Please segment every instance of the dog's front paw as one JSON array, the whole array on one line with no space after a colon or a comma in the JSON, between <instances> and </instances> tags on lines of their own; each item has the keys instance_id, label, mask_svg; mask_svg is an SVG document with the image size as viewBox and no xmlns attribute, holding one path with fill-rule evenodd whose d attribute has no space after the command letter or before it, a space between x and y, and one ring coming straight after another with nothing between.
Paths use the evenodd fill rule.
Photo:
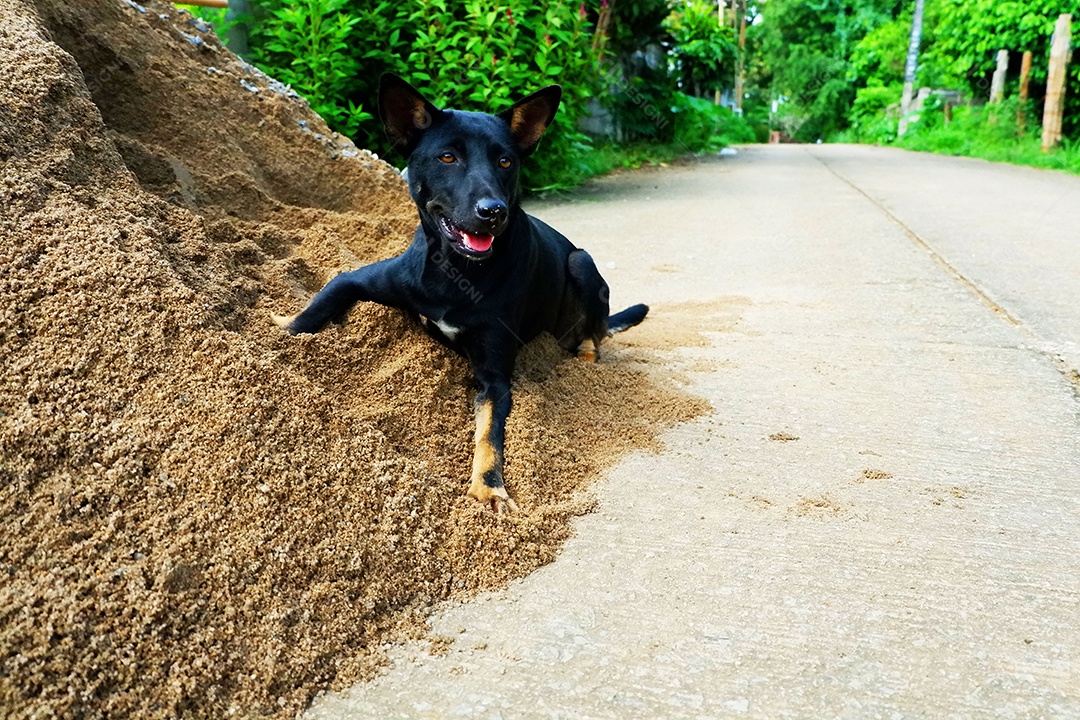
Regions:
<instances>
[{"instance_id":1,"label":"dog's front paw","mask_svg":"<svg viewBox=\"0 0 1080 720\"><path fill-rule=\"evenodd\" d=\"M504 486L492 487L485 483L482 478L474 478L466 495L481 502L498 515L507 514L518 511L518 507L514 501L509 495Z\"/></svg>"},{"instance_id":2,"label":"dog's front paw","mask_svg":"<svg viewBox=\"0 0 1080 720\"><path fill-rule=\"evenodd\" d=\"M585 362L594 363L598 361L598 349L594 340L589 337L580 343L577 352L577 357Z\"/></svg>"}]
</instances>

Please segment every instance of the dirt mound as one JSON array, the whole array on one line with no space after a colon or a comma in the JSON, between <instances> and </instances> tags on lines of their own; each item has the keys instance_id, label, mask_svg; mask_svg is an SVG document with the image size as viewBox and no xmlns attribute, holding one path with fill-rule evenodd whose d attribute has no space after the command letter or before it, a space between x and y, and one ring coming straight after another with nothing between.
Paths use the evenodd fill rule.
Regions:
<instances>
[{"instance_id":1,"label":"dirt mound","mask_svg":"<svg viewBox=\"0 0 1080 720\"><path fill-rule=\"evenodd\" d=\"M0 0L0 523L0 715L7 717L207 717L293 715L320 689L370 675L384 642L420 632L432 602L499 584L548 562L568 532L568 519L589 508L582 487L622 451L652 444L658 428L700 412L700 404L624 368L570 362L550 341L540 341L522 356L509 428L507 478L524 512L501 522L465 497L471 446L471 377L465 364L392 310L359 306L347 324L310 337L286 338L267 321L267 311L296 309L333 273L402 251L417 220L396 170L331 133L298 97L225 51L207 27L170 5L119 0Z\"/></svg>"}]
</instances>

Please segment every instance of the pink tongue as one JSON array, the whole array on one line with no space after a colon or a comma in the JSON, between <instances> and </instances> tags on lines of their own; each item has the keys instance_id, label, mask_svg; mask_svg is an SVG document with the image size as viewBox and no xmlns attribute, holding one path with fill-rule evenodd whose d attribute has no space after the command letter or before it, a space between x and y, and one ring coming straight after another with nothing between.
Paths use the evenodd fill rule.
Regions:
<instances>
[{"instance_id":1,"label":"pink tongue","mask_svg":"<svg viewBox=\"0 0 1080 720\"><path fill-rule=\"evenodd\" d=\"M474 235L464 232L462 233L466 245L472 250L476 252L485 252L489 250L493 241L493 236L489 235Z\"/></svg>"}]
</instances>

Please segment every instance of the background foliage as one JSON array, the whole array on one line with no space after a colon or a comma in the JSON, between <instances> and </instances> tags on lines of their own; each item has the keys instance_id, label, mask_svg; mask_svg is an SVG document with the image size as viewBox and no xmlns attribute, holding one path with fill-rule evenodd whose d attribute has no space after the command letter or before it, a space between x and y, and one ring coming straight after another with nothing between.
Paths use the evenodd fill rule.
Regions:
<instances>
[{"instance_id":1,"label":"background foliage","mask_svg":"<svg viewBox=\"0 0 1080 720\"><path fill-rule=\"evenodd\" d=\"M269 73L293 84L335 129L352 137L358 145L389 152L381 127L371 116L380 74L392 71L406 78L438 106L496 112L545 85L559 82L564 88L563 103L556 121L545 137L544 154L548 163L527 165L526 183L533 188L559 184L573 174L576 157L589 140L574 128L596 86L590 29L578 6L566 0L557 0L541 4L521 0L448 2L444 0L305 0L299 3L264 0L251 34L252 60ZM560 162L562 169L551 171Z\"/></svg>"},{"instance_id":2,"label":"background foliage","mask_svg":"<svg viewBox=\"0 0 1080 720\"><path fill-rule=\"evenodd\" d=\"M438 105L495 112L544 85L556 82L564 87L564 103L537 156L525 167L525 185L535 190L573 185L600 170L682 152L712 151L732 142L763 141L775 130L797 141L894 142L914 0L746 0L747 32L746 50L739 48L729 9L721 26L715 0L455 0L250 0L255 11L244 20L250 31L251 61L296 88L331 125L361 145L386 153L385 136L372 114L379 74L388 70L404 76ZM1074 49L1080 36L1080 0L926 0L917 85L954 92L964 106L985 104L998 49L1012 52L1006 95L1015 97L1022 51L1034 52L1030 102L1015 111L1010 125L999 111L958 108L951 123L941 102L930 103L903 143L942 151L987 152L990 146L1036 143L1051 32L1060 12L1074 14ZM1080 141L1080 57L1069 68L1065 134L1073 145ZM742 117L711 102L719 91L730 103L737 61L746 66ZM591 138L580 131L579 120L588 115L595 121ZM202 14L221 26L222 14L203 10Z\"/></svg>"},{"instance_id":3,"label":"background foliage","mask_svg":"<svg viewBox=\"0 0 1080 720\"><path fill-rule=\"evenodd\" d=\"M772 98L781 102L772 125L803 141L847 139L874 142L894 142L914 0L768 0L761 25L755 28L762 70L757 82L769 88ZM1030 49L1035 57L1031 77L1032 112L1040 113L1052 30L1059 13L1074 14L1074 49L1080 28L1080 0L926 0L916 87L958 91L967 104L986 103L998 49L1012 52L1007 92L1016 95L1021 53ZM1065 134L1075 140L1080 134L1080 63L1073 61L1069 71ZM966 121L990 115L968 113Z\"/></svg>"},{"instance_id":4,"label":"background foliage","mask_svg":"<svg viewBox=\"0 0 1080 720\"><path fill-rule=\"evenodd\" d=\"M690 0L675 5L665 20L663 26L671 35L671 57L683 91L698 97L704 97L734 85L733 69L739 51L737 46L734 28L728 25L721 26L718 21L717 4L706 0Z\"/></svg>"},{"instance_id":5,"label":"background foliage","mask_svg":"<svg viewBox=\"0 0 1080 720\"><path fill-rule=\"evenodd\" d=\"M1071 13L1073 17L1073 48L1077 48L1077 39L1080 34L1080 0L1028 0L1001 2L986 0L935 0L934 5L939 18L934 41L927 50L927 67L920 79L924 84L935 81L946 82L969 91L973 96L986 98L999 49L1009 50L1012 57L1010 68L1010 90L1015 93L1018 81L1020 57L1023 51L1032 50L1034 58L1031 75L1032 95L1041 99L1045 86L1050 45L1055 23L1061 13ZM1075 55L1069 70L1070 79L1066 96L1065 135L1074 139L1080 136L1080 63ZM1041 101L1035 106L1041 117Z\"/></svg>"},{"instance_id":6,"label":"background foliage","mask_svg":"<svg viewBox=\"0 0 1080 720\"><path fill-rule=\"evenodd\" d=\"M257 26L253 58L282 82L289 84L300 94L308 99L313 109L332 126L351 136L358 132L363 122L373 117L348 97L361 67L360 59L352 53L352 41L357 32L356 27L365 17L342 12L347 0L303 0L297 3L277 3L265 7L264 21Z\"/></svg>"},{"instance_id":7,"label":"background foliage","mask_svg":"<svg viewBox=\"0 0 1080 720\"><path fill-rule=\"evenodd\" d=\"M546 84L561 83L565 96L555 123L545 135L539 160L525 165L525 186L538 190L575 184L596 171L595 154L610 158L612 154L578 130L579 121L590 109L610 113L613 139L600 144L646 140L691 151L717 149L732 138L753 138L739 118L726 109L694 102L684 94L708 95L731 84L737 50L731 28L719 28L712 0L621 0L608 6L607 0L503 0L499 2L432 0L254 0L252 15L241 19L249 29L250 61L301 92L334 129L352 137L357 144L388 153L382 130L372 116L379 75L390 70L406 78L438 106L497 112ZM221 13L198 11L221 28ZM602 16L606 16L604 35L594 35ZM628 163L639 156L638 149L627 152Z\"/></svg>"}]
</instances>

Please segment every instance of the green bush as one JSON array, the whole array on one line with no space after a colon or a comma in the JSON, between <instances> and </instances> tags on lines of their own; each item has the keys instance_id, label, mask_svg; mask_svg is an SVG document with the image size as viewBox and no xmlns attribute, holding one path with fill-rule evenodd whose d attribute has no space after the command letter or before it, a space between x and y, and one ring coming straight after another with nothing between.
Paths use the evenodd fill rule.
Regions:
<instances>
[{"instance_id":1,"label":"green bush","mask_svg":"<svg viewBox=\"0 0 1080 720\"><path fill-rule=\"evenodd\" d=\"M354 136L365 122L372 120L372 115L347 97L362 64L352 51L355 29L362 18L343 13L347 0L302 0L297 3L286 3L272 10L258 28L262 42L252 46L252 58L264 68L270 68L277 79L292 86L331 127L348 136Z\"/></svg>"},{"instance_id":2,"label":"green bush","mask_svg":"<svg viewBox=\"0 0 1080 720\"><path fill-rule=\"evenodd\" d=\"M755 142L755 133L748 123L728 108L716 105L710 100L695 97L677 92L674 102L674 135L676 142L690 152L706 152L715 151L734 143Z\"/></svg>"},{"instance_id":3,"label":"green bush","mask_svg":"<svg viewBox=\"0 0 1080 720\"><path fill-rule=\"evenodd\" d=\"M671 141L674 133L674 122L673 105L676 92L673 79L664 72L645 67L639 70L640 74L631 76L628 81L612 80L604 102L616 120L621 138L625 141L634 142L644 140L662 143Z\"/></svg>"},{"instance_id":4,"label":"green bush","mask_svg":"<svg viewBox=\"0 0 1080 720\"><path fill-rule=\"evenodd\" d=\"M898 117L888 115L887 108L900 103L902 92L902 85L894 84L890 86L876 85L858 89L850 114L851 124L851 133L856 141L881 144L893 141L897 135Z\"/></svg>"},{"instance_id":5,"label":"green bush","mask_svg":"<svg viewBox=\"0 0 1080 720\"><path fill-rule=\"evenodd\" d=\"M513 0L498 2L430 0L304 0L298 3L266 0L252 26L251 41L253 60L267 72L293 85L334 129L352 137L357 144L387 153L388 147L381 128L366 108L374 109L379 75L388 71L400 74L440 107L496 112L545 85L559 82L565 91L559 114L544 139L540 153L543 162L526 163L523 179L527 188L539 189L577 183L586 171L577 158L589 140L575 129L587 101L598 87L591 29L578 4L565 0L551 0L542 3Z\"/></svg>"}]
</instances>

